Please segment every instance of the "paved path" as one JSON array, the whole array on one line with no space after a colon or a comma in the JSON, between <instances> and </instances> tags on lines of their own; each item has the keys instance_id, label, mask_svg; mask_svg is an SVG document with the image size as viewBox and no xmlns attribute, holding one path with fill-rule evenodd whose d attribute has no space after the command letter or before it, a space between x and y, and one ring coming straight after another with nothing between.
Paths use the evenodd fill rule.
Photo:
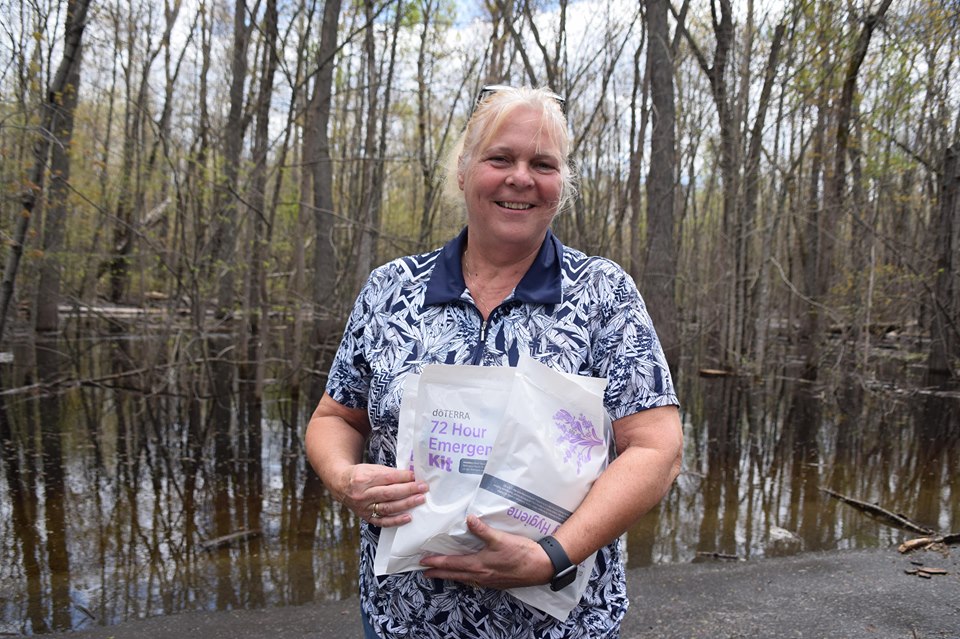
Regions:
<instances>
[{"instance_id":1,"label":"paved path","mask_svg":"<svg viewBox=\"0 0 960 639\"><path fill-rule=\"evenodd\" d=\"M948 552L921 551L902 556L895 550L839 551L751 561L663 565L629 571L631 608L623 627L622 639L725 639L744 638L865 639L960 639L960 546ZM155 639L336 639L360 637L356 600L248 611L186 613L67 634L66 639L148 638ZM946 569L947 574L924 578L906 573L918 566Z\"/></svg>"}]
</instances>

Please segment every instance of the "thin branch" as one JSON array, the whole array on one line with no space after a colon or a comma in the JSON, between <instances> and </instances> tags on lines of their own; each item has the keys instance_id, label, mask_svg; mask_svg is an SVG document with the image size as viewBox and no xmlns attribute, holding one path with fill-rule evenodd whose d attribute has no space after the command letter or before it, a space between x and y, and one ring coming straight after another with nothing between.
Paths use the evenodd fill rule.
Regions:
<instances>
[{"instance_id":1,"label":"thin branch","mask_svg":"<svg viewBox=\"0 0 960 639\"><path fill-rule=\"evenodd\" d=\"M849 505L871 516L885 524L908 531L926 535L931 535L934 531L930 528L913 521L903 515L892 512L877 505L855 499L835 492L829 489L821 488L820 491L831 497Z\"/></svg>"}]
</instances>

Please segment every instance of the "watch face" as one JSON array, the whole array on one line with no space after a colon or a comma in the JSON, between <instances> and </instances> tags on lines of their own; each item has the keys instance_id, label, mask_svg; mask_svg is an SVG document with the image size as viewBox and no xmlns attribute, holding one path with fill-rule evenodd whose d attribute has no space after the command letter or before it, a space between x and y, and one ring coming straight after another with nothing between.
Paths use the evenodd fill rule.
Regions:
<instances>
[{"instance_id":1,"label":"watch face","mask_svg":"<svg viewBox=\"0 0 960 639\"><path fill-rule=\"evenodd\" d=\"M577 574L577 565L573 565L555 575L550 584L551 590L558 591L570 585L575 581Z\"/></svg>"}]
</instances>

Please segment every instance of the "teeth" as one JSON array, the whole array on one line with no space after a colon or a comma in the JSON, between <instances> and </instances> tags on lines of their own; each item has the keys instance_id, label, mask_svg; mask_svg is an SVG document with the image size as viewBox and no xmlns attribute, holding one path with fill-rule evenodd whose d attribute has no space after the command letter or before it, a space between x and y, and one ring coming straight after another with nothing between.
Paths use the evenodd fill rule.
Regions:
<instances>
[{"instance_id":1,"label":"teeth","mask_svg":"<svg viewBox=\"0 0 960 639\"><path fill-rule=\"evenodd\" d=\"M526 203L502 202L497 203L502 207L514 210L526 210L534 207L533 205Z\"/></svg>"}]
</instances>

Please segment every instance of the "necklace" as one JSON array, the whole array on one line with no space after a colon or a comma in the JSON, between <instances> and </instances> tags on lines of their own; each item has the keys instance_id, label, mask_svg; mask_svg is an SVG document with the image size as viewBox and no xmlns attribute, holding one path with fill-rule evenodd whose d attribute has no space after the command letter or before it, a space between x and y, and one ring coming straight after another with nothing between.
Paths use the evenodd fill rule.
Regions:
<instances>
[{"instance_id":1,"label":"necklace","mask_svg":"<svg viewBox=\"0 0 960 639\"><path fill-rule=\"evenodd\" d=\"M489 314L506 296L505 294L497 294L498 289L487 283L481 286L478 272L470 268L468 261L468 257L469 249L465 249L462 258L462 270L464 277L464 282L480 313L486 318Z\"/></svg>"}]
</instances>

